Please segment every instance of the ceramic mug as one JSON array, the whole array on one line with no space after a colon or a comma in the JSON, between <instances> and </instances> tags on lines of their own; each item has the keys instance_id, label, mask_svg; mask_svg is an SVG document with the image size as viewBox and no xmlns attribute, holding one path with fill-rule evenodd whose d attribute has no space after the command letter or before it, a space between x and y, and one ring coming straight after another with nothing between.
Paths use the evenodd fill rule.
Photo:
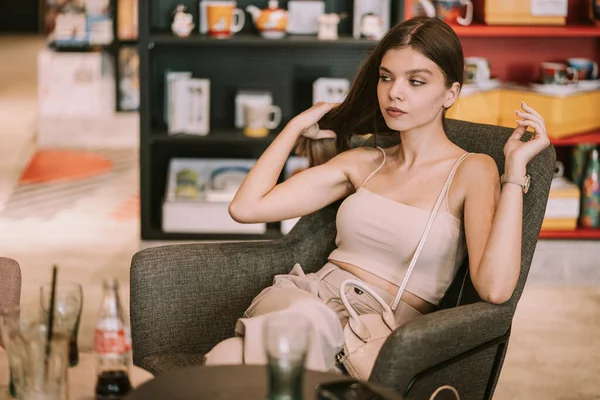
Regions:
<instances>
[{"instance_id":1,"label":"ceramic mug","mask_svg":"<svg viewBox=\"0 0 600 400\"><path fill-rule=\"evenodd\" d=\"M212 2L207 2L206 5L208 35L218 38L224 38L229 37L233 34L238 32L243 28L245 21L245 13L242 9L236 8L238 4L234 1L216 1ZM237 20L235 24L232 22L235 16Z\"/></svg>"},{"instance_id":2,"label":"ceramic mug","mask_svg":"<svg viewBox=\"0 0 600 400\"><path fill-rule=\"evenodd\" d=\"M592 60L584 58L568 58L567 61L569 67L574 68L578 73L578 80L594 80L598 78L598 64Z\"/></svg>"},{"instance_id":3,"label":"ceramic mug","mask_svg":"<svg viewBox=\"0 0 600 400\"><path fill-rule=\"evenodd\" d=\"M541 64L541 79L542 83L547 84L555 84L564 85L577 82L578 80L578 71L574 68L568 66L567 64L554 62L545 62Z\"/></svg>"},{"instance_id":4,"label":"ceramic mug","mask_svg":"<svg viewBox=\"0 0 600 400\"><path fill-rule=\"evenodd\" d=\"M466 57L464 62L465 70L464 83L476 83L489 80L491 76L491 72L490 65L489 61L485 58L481 57Z\"/></svg>"},{"instance_id":5,"label":"ceramic mug","mask_svg":"<svg viewBox=\"0 0 600 400\"><path fill-rule=\"evenodd\" d=\"M268 135L270 129L275 129L280 124L282 116L281 109L275 105L260 103L247 103L244 107L244 114L245 118L244 133L247 136L256 137L260 137Z\"/></svg>"},{"instance_id":6,"label":"ceramic mug","mask_svg":"<svg viewBox=\"0 0 600 400\"><path fill-rule=\"evenodd\" d=\"M434 3L437 18L438 18L450 25L455 25L457 24L466 26L472 24L473 14L473 4L471 0L435 0ZM466 6L466 12L465 17L462 17L462 12L463 6Z\"/></svg>"},{"instance_id":7,"label":"ceramic mug","mask_svg":"<svg viewBox=\"0 0 600 400\"><path fill-rule=\"evenodd\" d=\"M559 178L564 176L564 164L560 161L556 161L556 164L553 178Z\"/></svg>"}]
</instances>

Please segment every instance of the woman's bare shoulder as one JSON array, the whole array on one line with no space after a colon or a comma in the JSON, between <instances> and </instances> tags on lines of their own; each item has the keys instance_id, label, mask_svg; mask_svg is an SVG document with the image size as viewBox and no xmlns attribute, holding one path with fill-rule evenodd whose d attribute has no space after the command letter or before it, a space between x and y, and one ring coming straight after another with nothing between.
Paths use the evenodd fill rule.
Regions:
<instances>
[{"instance_id":1,"label":"woman's bare shoulder","mask_svg":"<svg viewBox=\"0 0 600 400\"><path fill-rule=\"evenodd\" d=\"M383 154L381 150L377 148L371 147L356 147L343 152L337 155L334 159L338 159L340 163L341 162L347 163L358 164L380 163L383 159Z\"/></svg>"},{"instance_id":2,"label":"woman's bare shoulder","mask_svg":"<svg viewBox=\"0 0 600 400\"><path fill-rule=\"evenodd\" d=\"M456 173L456 180L462 184L464 188L485 184L486 186L490 184L495 185L499 182L499 174L498 167L494 159L486 153L471 153L462 163Z\"/></svg>"},{"instance_id":3,"label":"woman's bare shoulder","mask_svg":"<svg viewBox=\"0 0 600 400\"><path fill-rule=\"evenodd\" d=\"M357 147L343 152L334 157L330 162L338 167L343 169L349 180L356 186L371 172L379 166L383 162L384 158L382 151L380 149L371 147Z\"/></svg>"}]
</instances>

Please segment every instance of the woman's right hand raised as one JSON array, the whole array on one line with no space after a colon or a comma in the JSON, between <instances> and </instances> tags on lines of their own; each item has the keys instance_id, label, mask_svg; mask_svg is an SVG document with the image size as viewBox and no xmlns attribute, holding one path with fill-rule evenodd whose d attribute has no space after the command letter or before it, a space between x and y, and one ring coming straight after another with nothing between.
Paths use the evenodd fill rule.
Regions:
<instances>
[{"instance_id":1,"label":"woman's right hand raised","mask_svg":"<svg viewBox=\"0 0 600 400\"><path fill-rule=\"evenodd\" d=\"M296 116L290 122L290 124L296 126L300 131L301 135L310 139L317 139L336 138L336 133L332 130L327 130L319 129L318 122L321 118L335 107L341 103L335 103L317 102L315 105Z\"/></svg>"}]
</instances>

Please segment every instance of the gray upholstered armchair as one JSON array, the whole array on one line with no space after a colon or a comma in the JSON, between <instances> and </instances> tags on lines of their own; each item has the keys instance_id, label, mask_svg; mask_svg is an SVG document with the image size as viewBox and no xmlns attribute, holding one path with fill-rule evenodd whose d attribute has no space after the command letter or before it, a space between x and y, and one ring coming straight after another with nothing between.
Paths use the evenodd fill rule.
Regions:
<instances>
[{"instance_id":1,"label":"gray upholstered armchair","mask_svg":"<svg viewBox=\"0 0 600 400\"><path fill-rule=\"evenodd\" d=\"M201 363L203 354L218 342L233 335L234 324L260 290L271 284L274 275L288 272L297 261L307 271L317 271L326 261L326 257L334 247L336 204L301 219L289 234L278 240L262 242L176 245L151 248L139 252L133 257L131 269L131 314L134 363L156 374L178 367ZM398 390L409 399L426 399L440 384L452 384L460 391L462 400L491 398L504 360L513 316L527 277L544 215L555 164L555 149L551 145L527 166L533 180L530 191L524 198L524 214L521 274L516 291L509 301L501 305L493 305L480 300L470 282L465 264L444 298L440 310L409 322L397 329L387 340L374 368L370 380ZM447 132L452 141L470 152L487 153L495 159L500 172L504 169L503 146L513 129L448 120Z\"/></svg>"}]
</instances>

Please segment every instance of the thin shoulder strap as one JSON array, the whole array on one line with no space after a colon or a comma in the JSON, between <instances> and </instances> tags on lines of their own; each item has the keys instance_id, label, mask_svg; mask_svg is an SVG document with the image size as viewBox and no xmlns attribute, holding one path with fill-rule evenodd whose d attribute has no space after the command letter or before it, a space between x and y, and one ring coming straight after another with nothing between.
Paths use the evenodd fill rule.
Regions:
<instances>
[{"instance_id":1,"label":"thin shoulder strap","mask_svg":"<svg viewBox=\"0 0 600 400\"><path fill-rule=\"evenodd\" d=\"M445 194L448 189L456 171L461 162L470 154L468 153L461 156L459 160L455 164L449 175L432 211L420 240L411 260L411 262L400 286L396 296L392 304L391 309L395 311L400 301L402 295L408 282L410 276L413 270L430 231L432 225L442 203Z\"/></svg>"},{"instance_id":2,"label":"thin shoulder strap","mask_svg":"<svg viewBox=\"0 0 600 400\"><path fill-rule=\"evenodd\" d=\"M468 157L473 153L467 153L460 157L459 160L455 163L455 167L452 170L448 178L449 182L450 181L446 190L445 196L446 210L450 211L449 210L449 204L448 200L450 188L451 185L456 172L461 163Z\"/></svg>"},{"instance_id":3,"label":"thin shoulder strap","mask_svg":"<svg viewBox=\"0 0 600 400\"><path fill-rule=\"evenodd\" d=\"M366 178L360 186L360 188L361 188L383 167L386 161L386 154L383 148L377 146L378 149L381 150L381 151L383 155L383 160L381 164Z\"/></svg>"}]
</instances>

